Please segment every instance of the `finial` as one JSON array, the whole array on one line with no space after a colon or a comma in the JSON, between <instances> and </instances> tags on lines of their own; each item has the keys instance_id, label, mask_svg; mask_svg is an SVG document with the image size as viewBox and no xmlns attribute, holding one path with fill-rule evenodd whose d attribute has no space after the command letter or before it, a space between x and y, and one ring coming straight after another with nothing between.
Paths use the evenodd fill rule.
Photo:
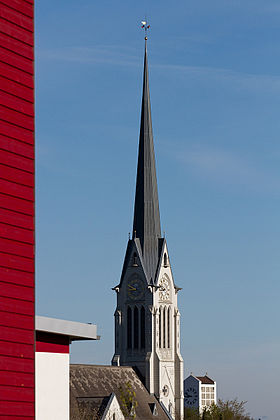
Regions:
<instances>
[{"instance_id":1,"label":"finial","mask_svg":"<svg viewBox=\"0 0 280 420\"><path fill-rule=\"evenodd\" d=\"M142 29L145 29L145 40L146 42L148 38L147 37L147 31L150 27L150 25L148 25L147 21L141 21L142 27L141 25Z\"/></svg>"}]
</instances>

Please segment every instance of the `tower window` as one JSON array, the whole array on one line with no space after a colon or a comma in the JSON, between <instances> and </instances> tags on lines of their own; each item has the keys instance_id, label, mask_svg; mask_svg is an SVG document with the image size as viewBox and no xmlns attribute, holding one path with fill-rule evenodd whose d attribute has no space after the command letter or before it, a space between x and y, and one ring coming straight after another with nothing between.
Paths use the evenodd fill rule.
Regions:
<instances>
[{"instance_id":1,"label":"tower window","mask_svg":"<svg viewBox=\"0 0 280 420\"><path fill-rule=\"evenodd\" d=\"M141 320L141 348L144 349L145 347L145 309L142 305L141 310L141 316L140 314Z\"/></svg>"},{"instance_id":2,"label":"tower window","mask_svg":"<svg viewBox=\"0 0 280 420\"><path fill-rule=\"evenodd\" d=\"M168 267L168 263L167 254L166 252L164 255L164 267Z\"/></svg>"},{"instance_id":3,"label":"tower window","mask_svg":"<svg viewBox=\"0 0 280 420\"><path fill-rule=\"evenodd\" d=\"M134 309L134 348L137 349L138 349L139 345L139 316L138 309L136 306Z\"/></svg>"},{"instance_id":4,"label":"tower window","mask_svg":"<svg viewBox=\"0 0 280 420\"><path fill-rule=\"evenodd\" d=\"M127 310L127 348L130 349L132 348L132 311L130 307L128 307Z\"/></svg>"},{"instance_id":5,"label":"tower window","mask_svg":"<svg viewBox=\"0 0 280 420\"><path fill-rule=\"evenodd\" d=\"M166 348L166 306L163 311L163 348Z\"/></svg>"},{"instance_id":6,"label":"tower window","mask_svg":"<svg viewBox=\"0 0 280 420\"><path fill-rule=\"evenodd\" d=\"M170 328L171 324L170 320L171 316L171 309L169 306L167 316L167 346L168 348L172 347L170 345L170 337L171 333Z\"/></svg>"},{"instance_id":7,"label":"tower window","mask_svg":"<svg viewBox=\"0 0 280 420\"><path fill-rule=\"evenodd\" d=\"M135 252L133 255L133 266L138 266L137 258L137 254Z\"/></svg>"},{"instance_id":8,"label":"tower window","mask_svg":"<svg viewBox=\"0 0 280 420\"><path fill-rule=\"evenodd\" d=\"M162 309L160 306L159 311L159 348L161 348L162 344Z\"/></svg>"}]
</instances>

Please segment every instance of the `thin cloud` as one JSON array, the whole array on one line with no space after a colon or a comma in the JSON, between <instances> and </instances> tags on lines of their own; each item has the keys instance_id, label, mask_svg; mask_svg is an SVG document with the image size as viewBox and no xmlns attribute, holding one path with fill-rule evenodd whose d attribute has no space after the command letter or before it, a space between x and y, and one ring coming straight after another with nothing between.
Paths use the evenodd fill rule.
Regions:
<instances>
[{"instance_id":1,"label":"thin cloud","mask_svg":"<svg viewBox=\"0 0 280 420\"><path fill-rule=\"evenodd\" d=\"M182 65L163 63L157 63L150 66L159 71L164 71L167 76L175 72L183 78L201 80L230 84L231 88L243 90L263 91L271 93L280 92L280 76L265 74L257 74L241 72L229 69L214 67L200 66ZM38 50L38 58L42 60L52 60L78 63L88 65L99 65L132 66L139 67L142 62L139 62L139 58L134 49L127 47L121 47L118 45L102 45L93 47L81 46L60 49L46 50Z\"/></svg>"},{"instance_id":2,"label":"thin cloud","mask_svg":"<svg viewBox=\"0 0 280 420\"><path fill-rule=\"evenodd\" d=\"M234 153L216 149L209 149L201 147L195 147L182 151L174 157L183 164L187 170L192 171L196 176L223 186L226 185L236 186L256 192L265 192L280 193L280 173L273 173L269 168L269 161L265 167L261 167L257 162L250 161Z\"/></svg>"},{"instance_id":3,"label":"thin cloud","mask_svg":"<svg viewBox=\"0 0 280 420\"><path fill-rule=\"evenodd\" d=\"M52 60L70 62L85 64L95 64L126 65L124 66L138 65L138 59L133 49L126 48L122 48L119 46L107 46L101 45L92 47L80 46L60 49L44 50L38 51L39 59L46 60Z\"/></svg>"},{"instance_id":4,"label":"thin cloud","mask_svg":"<svg viewBox=\"0 0 280 420\"><path fill-rule=\"evenodd\" d=\"M270 92L280 91L280 76L267 75L263 74L255 74L240 72L228 69L211 67L165 64L158 64L153 67L156 67L166 71L175 71L189 78L203 79L209 81L209 79L220 83L223 82L230 83L231 87L235 87L240 89L260 90Z\"/></svg>"}]
</instances>

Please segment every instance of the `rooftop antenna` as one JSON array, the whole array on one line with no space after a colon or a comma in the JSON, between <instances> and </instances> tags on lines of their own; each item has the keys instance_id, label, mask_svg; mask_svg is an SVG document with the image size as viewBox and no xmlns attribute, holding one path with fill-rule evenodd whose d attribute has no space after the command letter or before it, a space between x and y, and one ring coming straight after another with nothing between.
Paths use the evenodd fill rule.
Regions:
<instances>
[{"instance_id":1,"label":"rooftop antenna","mask_svg":"<svg viewBox=\"0 0 280 420\"><path fill-rule=\"evenodd\" d=\"M148 38L147 37L147 32L149 28L150 30L150 26L147 22L147 19L146 19L142 21L141 22L141 26L143 30L144 28L145 32L145 40L146 42Z\"/></svg>"}]
</instances>

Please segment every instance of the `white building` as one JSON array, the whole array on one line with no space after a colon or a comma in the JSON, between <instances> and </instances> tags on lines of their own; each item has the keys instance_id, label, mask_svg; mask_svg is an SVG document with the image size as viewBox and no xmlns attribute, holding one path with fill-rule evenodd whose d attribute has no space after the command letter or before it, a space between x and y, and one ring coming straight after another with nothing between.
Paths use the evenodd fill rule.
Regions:
<instances>
[{"instance_id":1,"label":"white building","mask_svg":"<svg viewBox=\"0 0 280 420\"><path fill-rule=\"evenodd\" d=\"M36 316L35 320L36 336L35 369L35 391L36 399L35 404L36 416L36 420L69 420L70 416L69 403L69 383L70 361L70 345L72 341L89 340L98 340L96 325L82 323L40 316Z\"/></svg>"},{"instance_id":2,"label":"white building","mask_svg":"<svg viewBox=\"0 0 280 420\"><path fill-rule=\"evenodd\" d=\"M184 406L188 408L195 408L202 412L206 408L212 405L217 403L217 399L216 382L207 376L195 376L192 374L184 380Z\"/></svg>"}]
</instances>

